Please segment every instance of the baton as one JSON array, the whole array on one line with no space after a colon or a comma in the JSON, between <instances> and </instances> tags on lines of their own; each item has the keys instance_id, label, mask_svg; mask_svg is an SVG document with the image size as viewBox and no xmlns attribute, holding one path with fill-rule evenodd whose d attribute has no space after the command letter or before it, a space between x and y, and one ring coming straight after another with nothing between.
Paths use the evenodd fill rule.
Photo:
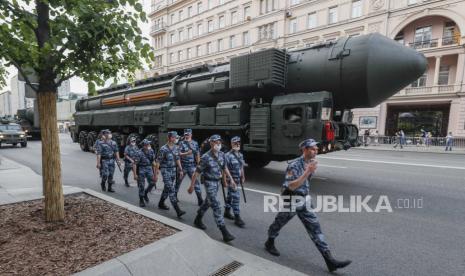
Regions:
<instances>
[{"instance_id":1,"label":"baton","mask_svg":"<svg viewBox=\"0 0 465 276\"><path fill-rule=\"evenodd\" d=\"M224 184L224 180L222 180L221 183L222 190L225 206L227 203L225 191Z\"/></svg>"},{"instance_id":2,"label":"baton","mask_svg":"<svg viewBox=\"0 0 465 276\"><path fill-rule=\"evenodd\" d=\"M240 182L242 193L244 198L244 202L247 203L245 191L244 186L242 180L242 179L238 182Z\"/></svg>"},{"instance_id":3,"label":"baton","mask_svg":"<svg viewBox=\"0 0 465 276\"><path fill-rule=\"evenodd\" d=\"M121 173L122 173L122 171L121 166L119 162L116 162L118 168Z\"/></svg>"}]
</instances>

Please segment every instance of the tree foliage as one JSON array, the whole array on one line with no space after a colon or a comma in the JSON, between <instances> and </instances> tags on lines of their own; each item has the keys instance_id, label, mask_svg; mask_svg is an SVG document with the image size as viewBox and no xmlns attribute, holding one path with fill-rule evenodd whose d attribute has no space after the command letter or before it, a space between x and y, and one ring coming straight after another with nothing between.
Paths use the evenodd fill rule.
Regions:
<instances>
[{"instance_id":1,"label":"tree foliage","mask_svg":"<svg viewBox=\"0 0 465 276\"><path fill-rule=\"evenodd\" d=\"M64 81L74 76L78 76L88 82L98 85L104 85L105 81L111 78L119 78L121 74L133 72L141 67L141 63L153 61L153 53L146 39L142 37L138 22L147 20L141 4L133 0L0 0L0 59L6 60L8 65L13 65L21 72L31 67L37 73L42 83L36 90L55 89Z\"/></svg>"}]
</instances>

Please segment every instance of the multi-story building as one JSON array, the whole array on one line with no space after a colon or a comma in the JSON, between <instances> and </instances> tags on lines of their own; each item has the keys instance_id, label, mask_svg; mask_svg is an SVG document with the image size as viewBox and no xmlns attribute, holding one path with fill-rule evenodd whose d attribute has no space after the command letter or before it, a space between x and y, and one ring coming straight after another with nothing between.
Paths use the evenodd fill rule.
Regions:
<instances>
[{"instance_id":1,"label":"multi-story building","mask_svg":"<svg viewBox=\"0 0 465 276\"><path fill-rule=\"evenodd\" d=\"M149 13L152 22L151 35L156 58L149 75L165 73L203 64L212 64L226 62L232 57L270 47L285 48L289 50L311 46L317 43L333 41L342 36L355 36L374 32L378 32L423 53L427 57L429 66L427 72L415 82L378 106L371 108L353 110L354 114L354 123L358 124L362 131L366 128L377 129L380 135L393 135L398 128L403 128L406 133L414 135L422 128L438 136L445 136L448 131L452 131L455 136L465 136L465 86L464 82L465 50L465 0L459 0L197 0L153 0L152 9Z\"/></svg>"}]
</instances>

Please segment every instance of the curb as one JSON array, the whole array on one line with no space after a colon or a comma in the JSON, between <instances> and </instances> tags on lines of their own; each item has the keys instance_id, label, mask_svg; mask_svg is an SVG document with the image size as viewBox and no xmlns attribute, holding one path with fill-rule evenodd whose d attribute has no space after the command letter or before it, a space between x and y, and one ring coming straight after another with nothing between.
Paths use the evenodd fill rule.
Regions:
<instances>
[{"instance_id":1,"label":"curb","mask_svg":"<svg viewBox=\"0 0 465 276\"><path fill-rule=\"evenodd\" d=\"M463 152L451 151L447 152L443 151L421 151L406 149L401 149L397 150L385 148L372 148L374 147L368 148L364 147L360 146L361 147L353 147L349 149L351 149L371 151L380 151L399 152L408 152L421 153L444 154L461 155L465 155L465 151Z\"/></svg>"}]
</instances>

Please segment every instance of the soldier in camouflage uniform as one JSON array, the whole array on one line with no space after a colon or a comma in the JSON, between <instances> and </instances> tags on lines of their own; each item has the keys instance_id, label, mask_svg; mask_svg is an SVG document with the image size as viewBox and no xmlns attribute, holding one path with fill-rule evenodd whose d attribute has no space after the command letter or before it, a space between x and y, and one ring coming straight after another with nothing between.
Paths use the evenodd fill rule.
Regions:
<instances>
[{"instance_id":1,"label":"soldier in camouflage uniform","mask_svg":"<svg viewBox=\"0 0 465 276\"><path fill-rule=\"evenodd\" d=\"M101 130L98 135L96 140L93 146L94 153L97 154L97 148L101 142L102 143L105 139L105 138L103 134L103 130ZM100 179L102 176L102 170L100 167L99 171Z\"/></svg>"},{"instance_id":2,"label":"soldier in camouflage uniform","mask_svg":"<svg viewBox=\"0 0 465 276\"><path fill-rule=\"evenodd\" d=\"M108 192L115 192L112 188L114 184L113 176L115 168L115 159L119 166L120 162L119 153L117 145L112 139L111 130L104 130L102 134L106 137L103 142L99 143L96 149L97 155L97 167L100 171L101 168L101 187L104 192L106 189L105 183L108 181Z\"/></svg>"},{"instance_id":3,"label":"soldier in camouflage uniform","mask_svg":"<svg viewBox=\"0 0 465 276\"><path fill-rule=\"evenodd\" d=\"M240 183L244 183L245 179L244 168L244 161L243 156L240 151L240 145L241 139L237 135L231 139L231 150L225 154L225 158L228 169L233 178L234 182L239 185ZM225 210L224 217L230 219L234 219L236 225L242 228L246 225L240 216L240 192L237 187L230 184L228 187L228 193L225 205ZM233 210L234 216L232 216L231 211L231 207Z\"/></svg>"},{"instance_id":4,"label":"soldier in camouflage uniform","mask_svg":"<svg viewBox=\"0 0 465 276\"><path fill-rule=\"evenodd\" d=\"M125 183L125 186L129 187L129 183L128 179L129 173L133 168L134 162L134 160L139 150L136 144L136 139L135 137L131 137L128 144L125 148L124 153L124 165L125 163L124 169L124 173L123 175Z\"/></svg>"},{"instance_id":5,"label":"soldier in camouflage uniform","mask_svg":"<svg viewBox=\"0 0 465 276\"><path fill-rule=\"evenodd\" d=\"M226 228L222 214L220 204L217 198L217 195L220 185L225 185L227 175L231 180L231 184L236 185L227 168L223 152L221 152L221 137L218 135L214 135L210 137L210 143L211 149L201 157L200 163L197 167L195 174L191 177L191 184L187 192L191 194L194 190L197 178L202 173L204 176L204 183L206 190L207 196L204 202L200 207L195 218L194 223L195 226L201 229L206 229L206 226L202 223L202 218L206 211L211 207L213 210L213 214L217 225L221 231L225 242L233 241L236 238L230 234Z\"/></svg>"},{"instance_id":6,"label":"soldier in camouflage uniform","mask_svg":"<svg viewBox=\"0 0 465 276\"><path fill-rule=\"evenodd\" d=\"M154 188L157 181L156 166L155 160L156 160L155 154L151 146L151 141L145 139L140 143L144 146L141 150L137 150L134 157L133 167L132 167L135 181L137 180L139 194L140 204L139 202L140 207L146 207L145 202L149 203L148 193ZM146 179L148 183L148 186L145 190L145 183Z\"/></svg>"},{"instance_id":7,"label":"soldier in camouflage uniform","mask_svg":"<svg viewBox=\"0 0 465 276\"><path fill-rule=\"evenodd\" d=\"M184 129L184 140L180 141L178 145L180 153L181 162L183 170L183 177L179 177L176 184L176 196L177 196L180 186L185 175L188 175L189 179L191 179L193 174L195 173L196 167L200 160L200 149L198 143L192 139L192 129ZM197 180L195 187L195 191L197 198L198 202L198 206L201 206L203 202L201 190L200 185L200 181Z\"/></svg>"},{"instance_id":8,"label":"soldier in camouflage uniform","mask_svg":"<svg viewBox=\"0 0 465 276\"><path fill-rule=\"evenodd\" d=\"M179 153L176 143L178 142L178 135L176 131L169 131L168 134L168 143L161 147L158 154L157 159L157 165L156 176L158 173L158 169L160 170L162 175L164 184L164 188L158 206L160 209L167 210L170 208L165 205L164 201L169 197L171 203L176 212L178 217L180 217L186 213L179 208L178 202L176 196L176 192L175 187L176 179L178 175L181 177L183 176Z\"/></svg>"},{"instance_id":9,"label":"soldier in camouflage uniform","mask_svg":"<svg viewBox=\"0 0 465 276\"><path fill-rule=\"evenodd\" d=\"M332 257L329 247L321 230L320 224L316 215L312 210L308 210L305 204L303 204L295 207L295 212L291 211L279 212L274 221L269 228L268 233L268 239L265 244L265 249L271 254L277 256L281 255L274 245L274 239L278 236L281 229L284 226L297 214L307 231L310 237L322 255L330 272L334 271L337 269L345 267L351 263L351 260L339 261ZM287 167L285 181L283 185L283 191L282 195L306 197L309 195L309 179L316 170L318 164L315 160L318 150L318 143L312 139L308 139L298 144L302 152L302 156L292 161Z\"/></svg>"}]
</instances>

